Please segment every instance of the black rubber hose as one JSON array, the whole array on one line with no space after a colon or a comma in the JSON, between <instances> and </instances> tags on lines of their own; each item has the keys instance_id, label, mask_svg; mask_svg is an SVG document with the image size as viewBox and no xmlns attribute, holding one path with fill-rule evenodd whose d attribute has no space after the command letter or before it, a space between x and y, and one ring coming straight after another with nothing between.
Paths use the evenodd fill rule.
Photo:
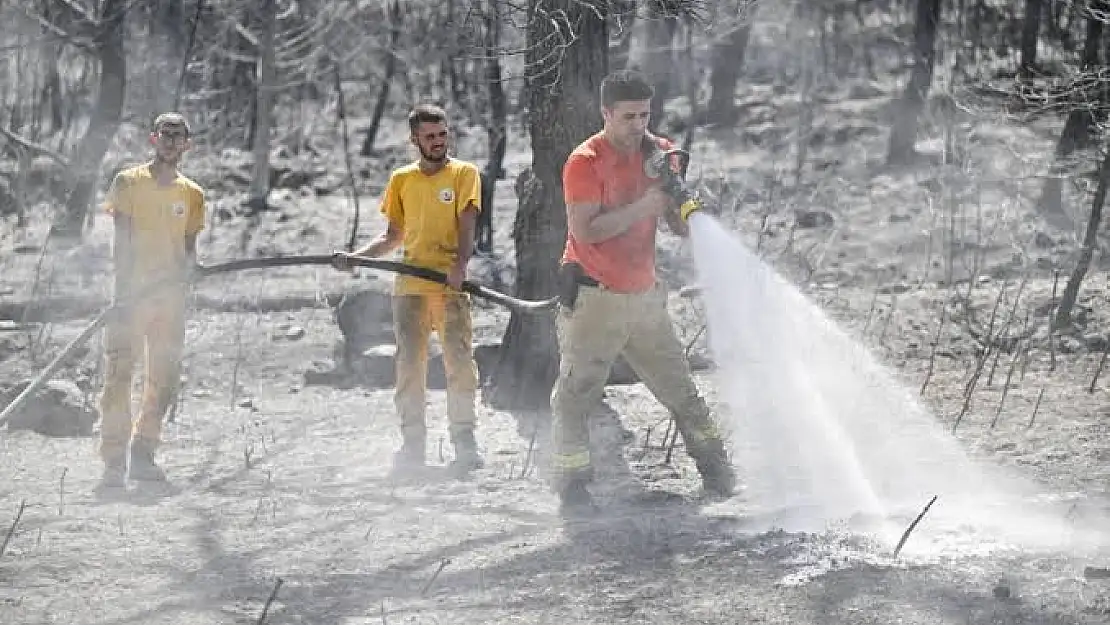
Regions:
<instances>
[{"instance_id":1,"label":"black rubber hose","mask_svg":"<svg viewBox=\"0 0 1110 625\"><path fill-rule=\"evenodd\" d=\"M76 349L86 342L116 314L127 306L138 302L173 281L168 280L153 283L141 288L125 301L111 305L100 313L21 391L17 397L0 412L0 428L4 425L26 401L46 383ZM303 255L299 256L265 257L235 260L211 265L200 265L196 271L196 280L221 274L254 269L262 269L286 266L333 265L333 255ZM525 312L538 312L554 307L559 298L537 301L519 299L469 281L464 281L462 291L505 306L513 310ZM347 255L347 260L352 265L414 276L443 284L447 284L447 276L441 272L412 266L396 261L363 258Z\"/></svg>"},{"instance_id":2,"label":"black rubber hose","mask_svg":"<svg viewBox=\"0 0 1110 625\"><path fill-rule=\"evenodd\" d=\"M200 267L198 273L205 277L223 273L254 269L260 269L287 266L322 265L333 265L333 255L300 255L242 259ZM537 301L520 299L500 292L470 281L464 281L461 290L472 295L497 303L511 309L525 312L549 309L556 305L558 298ZM439 271L413 266L397 261L366 258L346 255L347 262L351 265L412 276L447 285L447 275Z\"/></svg>"}]
</instances>

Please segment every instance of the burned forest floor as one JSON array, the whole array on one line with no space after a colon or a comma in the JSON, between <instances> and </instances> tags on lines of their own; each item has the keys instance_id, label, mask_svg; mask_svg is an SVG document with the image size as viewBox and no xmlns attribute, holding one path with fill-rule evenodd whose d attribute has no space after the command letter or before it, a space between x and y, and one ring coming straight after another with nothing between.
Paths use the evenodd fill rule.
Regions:
<instances>
[{"instance_id":1,"label":"burned forest floor","mask_svg":"<svg viewBox=\"0 0 1110 625\"><path fill-rule=\"evenodd\" d=\"M343 340L333 308L344 295L362 293L370 352L366 366L387 378L392 340L388 304L389 276L364 271L354 277L317 266L215 277L198 284L189 318L183 386L160 454L172 482L167 488L133 487L117 498L97 494L95 399L101 358L99 336L56 374L50 395L35 403L85 420L59 435L11 428L0 431L0 537L0 623L256 623L266 608L266 623L1105 623L1110 617L1110 582L1096 578L1110 563L1106 550L917 550L911 534L905 550L840 528L811 532L754 528L741 501L701 505L696 471L680 445L670 454L662 434L669 415L639 383L611 385L591 425L600 465L597 492L605 513L591 523L564 522L542 476L548 415L516 415L481 406L479 440L487 464L468 480L435 473L419 483L390 479L389 460L399 441L389 383L322 375L336 367ZM775 148L776 119L791 114L792 100L754 78L743 99L744 129L697 135L692 174L715 200L717 217L887 364L948 429L963 411L954 435L972 456L1015 472L1063 502L1076 502L1075 523L1088 522L1110 511L1110 434L1107 416L1108 373L1100 372L1110 330L1105 267L1094 266L1080 295L1073 327L1049 336L1045 323L1073 260L1076 232L1030 208L1031 183L1018 178L1011 147L1048 155L1056 125L1017 127L983 120L966 122L972 159L946 165L924 139L921 162L898 169L882 168L883 124L893 88L873 83L842 85L814 121L823 136L798 181ZM109 226L101 215L81 246L61 250L45 240L45 216L34 213L28 229L5 227L0 242L0 384L8 393L39 371L109 301ZM206 263L248 256L329 252L344 245L352 211L350 199L306 189L279 192L270 211L246 216L237 193L214 192L200 254ZM679 292L696 282L689 245L664 235L659 254L677 329L694 354L708 361L700 302ZM494 252L473 259L472 278L506 291L512 287L513 176L529 164L525 145L511 145L507 179L497 183ZM430 462L439 467L450 460L441 382L429 392ZM475 302L475 342L495 346L509 321L506 310ZM383 226L372 189L361 196L361 242ZM225 178L218 156L201 154L187 165L205 185ZM696 376L715 406L722 380L711 367ZM380 189L387 169L379 161L365 184ZM991 339L1008 338L1006 349L983 353ZM407 153L399 139L386 148L398 160Z\"/></svg>"}]
</instances>

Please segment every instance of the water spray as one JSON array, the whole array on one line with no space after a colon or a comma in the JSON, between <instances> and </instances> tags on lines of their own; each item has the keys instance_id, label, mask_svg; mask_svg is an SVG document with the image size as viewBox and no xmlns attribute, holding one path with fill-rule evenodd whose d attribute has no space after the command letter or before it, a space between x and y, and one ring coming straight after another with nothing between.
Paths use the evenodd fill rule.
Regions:
<instances>
[{"instance_id":1,"label":"water spray","mask_svg":"<svg viewBox=\"0 0 1110 625\"><path fill-rule=\"evenodd\" d=\"M736 502L751 528L818 532L843 526L884 536L897 552L972 551L996 548L1055 548L1072 540L1077 544L1096 536L1062 519L1056 505L1038 505L1046 496L1031 480L974 459L922 403L862 343L847 334L824 311L710 214L701 200L684 182L688 151L660 149L650 136L643 144L644 170L679 205L678 214L689 226L700 294L705 304L710 348L716 365L721 402L730 409L726 422L745 489ZM910 533L927 535L907 544ZM917 527L928 511L929 522Z\"/></svg>"}]
</instances>

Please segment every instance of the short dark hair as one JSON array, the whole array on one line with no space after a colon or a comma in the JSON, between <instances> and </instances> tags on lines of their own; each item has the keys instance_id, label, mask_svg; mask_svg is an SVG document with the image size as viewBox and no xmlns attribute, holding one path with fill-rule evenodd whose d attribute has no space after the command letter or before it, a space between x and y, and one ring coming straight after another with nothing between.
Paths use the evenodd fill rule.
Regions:
<instances>
[{"instance_id":1,"label":"short dark hair","mask_svg":"<svg viewBox=\"0 0 1110 625\"><path fill-rule=\"evenodd\" d=\"M617 102L626 101L640 101L653 99L655 92L654 88L645 75L640 71L628 69L616 71L611 73L603 79L600 89L601 103L607 108L612 108Z\"/></svg>"},{"instance_id":2,"label":"short dark hair","mask_svg":"<svg viewBox=\"0 0 1110 625\"><path fill-rule=\"evenodd\" d=\"M409 126L411 132L416 133L420 123L437 123L446 122L446 113L443 108L433 104L419 104L413 108L408 117Z\"/></svg>"},{"instance_id":3,"label":"short dark hair","mask_svg":"<svg viewBox=\"0 0 1110 625\"><path fill-rule=\"evenodd\" d=\"M164 127L172 127L182 129L187 136L191 135L191 128L188 122L184 116L177 112L166 112L158 115L152 123L151 132L157 133Z\"/></svg>"}]
</instances>

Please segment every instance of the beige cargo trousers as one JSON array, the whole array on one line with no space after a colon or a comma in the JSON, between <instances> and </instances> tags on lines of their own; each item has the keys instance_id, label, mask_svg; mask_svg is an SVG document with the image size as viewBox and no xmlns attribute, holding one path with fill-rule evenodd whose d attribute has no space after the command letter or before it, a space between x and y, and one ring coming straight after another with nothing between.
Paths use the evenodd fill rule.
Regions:
<instances>
[{"instance_id":1,"label":"beige cargo trousers","mask_svg":"<svg viewBox=\"0 0 1110 625\"><path fill-rule=\"evenodd\" d=\"M624 294L593 286L580 286L573 311L561 307L557 317L557 333L560 350L560 371L552 394L553 422L550 485L558 492L574 481L589 482L593 477L587 420L602 395L612 364L621 354L657 400L672 412L689 455L696 460L712 455L711 448L720 449L723 443L716 423L693 378L689 362L674 329L667 308L667 290L658 284L645 293Z\"/></svg>"}]
</instances>

